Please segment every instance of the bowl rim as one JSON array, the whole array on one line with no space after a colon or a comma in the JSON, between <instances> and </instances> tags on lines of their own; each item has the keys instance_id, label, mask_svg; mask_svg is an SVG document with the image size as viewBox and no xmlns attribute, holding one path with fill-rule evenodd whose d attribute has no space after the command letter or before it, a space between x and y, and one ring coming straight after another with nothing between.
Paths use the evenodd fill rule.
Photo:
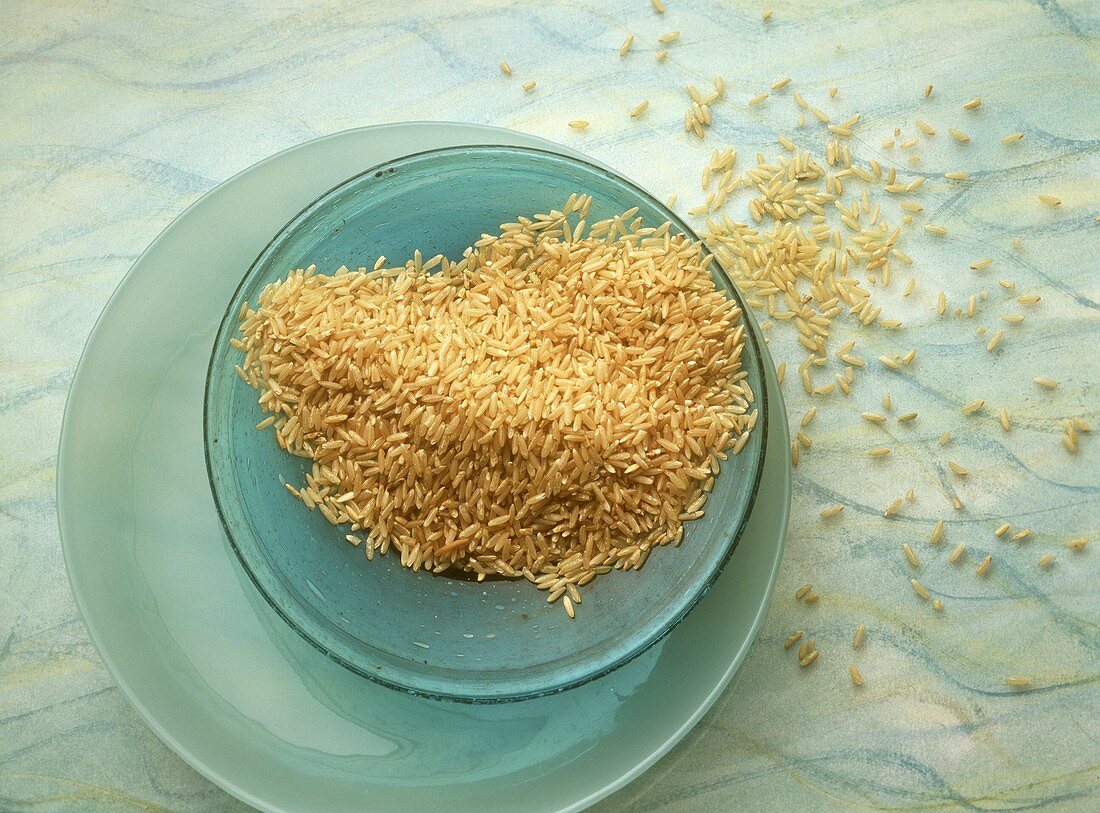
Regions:
<instances>
[{"instance_id":1,"label":"bowl rim","mask_svg":"<svg viewBox=\"0 0 1100 813\"><path fill-rule=\"evenodd\" d=\"M232 293L215 332L203 390L203 448L208 481L219 521L239 564L269 607L307 643L351 672L393 690L428 699L478 705L524 701L560 693L608 675L659 643L692 611L720 577L742 537L759 492L768 444L768 396L761 335L740 291L728 271L690 225L646 189L612 169L588 159L543 148L486 143L479 143L420 150L380 162L344 179L310 201L282 226L253 259ZM236 314L234 304L261 262L292 228L324 201L344 189L371 176L379 179L389 167L433 156L471 152L518 153L579 165L611 179L653 206L676 230L698 243L706 256L710 256L712 272L721 274L740 310L745 342L749 343L760 391L754 393L758 419L752 431L759 436L758 452L753 461L752 482L742 511L720 557L702 583L662 626L641 634L639 643L627 652L585 674L541 688L503 694L475 695L417 687L385 677L355 664L317 640L276 601L242 551L226 517L213 469L211 434L211 390L223 335Z\"/></svg>"}]
</instances>

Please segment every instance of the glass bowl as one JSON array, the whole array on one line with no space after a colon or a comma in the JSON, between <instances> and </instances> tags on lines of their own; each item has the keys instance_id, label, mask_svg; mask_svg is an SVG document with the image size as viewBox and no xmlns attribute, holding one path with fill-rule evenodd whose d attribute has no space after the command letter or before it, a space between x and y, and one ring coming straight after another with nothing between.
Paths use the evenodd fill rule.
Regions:
<instances>
[{"instance_id":1,"label":"glass bowl","mask_svg":"<svg viewBox=\"0 0 1100 813\"><path fill-rule=\"evenodd\" d=\"M629 661L664 637L705 594L735 549L756 494L765 450L767 409L758 338L747 319L742 361L761 416L743 451L723 464L703 518L686 524L683 545L655 549L642 570L610 573L585 586L575 620L525 580L469 581L402 568L395 554L366 560L363 550L344 541L347 528L336 527L289 495L283 484L301 485L311 463L281 451L270 434L253 428L263 417L254 392L233 371L241 356L232 346L242 302L256 302L262 289L294 269L316 264L320 273L332 273L342 265L372 267L379 254L401 263L419 248L425 257L440 253L455 258L477 239L518 216L559 209L573 191L592 195L590 222L636 207L649 225L671 220L674 232L692 233L688 226L641 188L600 166L550 152L503 146L472 146L423 152L379 165L339 185L307 207L278 233L248 270L221 319L207 375L204 410L204 444L212 492L231 547L262 596L291 627L329 657L361 676L415 695L467 702L509 702L558 692L599 677ZM741 297L716 261L710 265L716 284L735 300Z\"/></svg>"}]
</instances>

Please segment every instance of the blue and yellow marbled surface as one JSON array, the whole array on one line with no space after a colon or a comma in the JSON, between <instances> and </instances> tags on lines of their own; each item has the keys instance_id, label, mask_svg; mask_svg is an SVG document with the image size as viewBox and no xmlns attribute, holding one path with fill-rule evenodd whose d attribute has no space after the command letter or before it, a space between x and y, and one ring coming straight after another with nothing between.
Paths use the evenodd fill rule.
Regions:
<instances>
[{"instance_id":1,"label":"blue and yellow marbled surface","mask_svg":"<svg viewBox=\"0 0 1100 813\"><path fill-rule=\"evenodd\" d=\"M1100 550L1068 551L1064 541L1083 535L1100 549L1100 435L1083 436L1076 457L1061 447L1061 421L1075 414L1100 427L1100 6L1091 2L740 3L668 0L663 18L644 0L598 2L342 3L15 3L4 4L0 52L0 736L0 811L228 811L245 809L183 764L142 725L101 665L72 604L58 543L53 486L56 445L67 387L85 339L111 291L143 248L184 208L231 174L283 148L344 128L409 119L450 119L506 126L569 143L638 180L661 197L678 191L681 210L700 202L698 173L711 148L735 144L744 163L759 149L773 156L778 133L818 151L826 139L815 123L796 128L795 89L837 119L861 112L852 154L929 180L918 196L925 207L905 245L918 284L910 298L881 293L883 308L905 322L899 331L860 331L838 322L835 346L851 337L870 364L849 397L824 396L795 476L793 519L778 591L761 636L726 694L689 737L645 776L595 808L603 813L757 810L941 809L1090 811L1100 808ZM730 89L703 144L682 133L685 81L702 86L720 71ZM896 125L913 137L916 116L933 123L940 135L920 141L918 164L881 145ZM946 605L941 616L913 595L899 546L908 540L923 561L920 578ZM812 668L800 671L781 644L792 629L806 629L822 653ZM879 408L883 392L918 420L881 429L859 420L858 411ZM985 289L975 318L934 315L940 289L955 309ZM776 327L771 343L778 360L801 361L792 335ZM899 375L873 360L918 347L916 362ZM785 385L793 420L811 404L792 374ZM1003 520L1034 531L1025 541L1000 541L991 533ZM1014 304L998 278L1043 297L1034 307ZM757 107L744 102L785 75L793 84ZM682 31L666 62L656 62L657 34ZM808 608L791 596L802 582L812 580L822 599ZM998 353L986 353L980 326L1007 331ZM917 499L888 520L881 509L911 487ZM948 227L947 238L928 238L918 227L931 219ZM927 543L933 522L946 518L946 539L936 548ZM1031 688L1011 691L1002 681L1007 674L1030 675ZM862 651L851 650L851 631L861 621L869 628ZM952 567L946 555L959 540L968 542L967 559ZM895 450L888 461L869 461L865 450L884 443ZM818 511L837 502L847 506L841 517L823 523ZM988 552L995 557L989 576L975 577L974 564ZM967 419L959 407L980 397L988 409ZM1052 393L1030 383L1039 374L1060 380ZM951 169L971 173L964 185L940 180ZM1008 434L994 418L1001 405L1014 417ZM947 458L970 469L964 481L946 471ZM638 38L627 59L617 53L628 31ZM949 126L973 136L965 147L945 135ZM847 676L854 661L866 680L857 690ZM635 121L626 112L646 98L651 108ZM1026 312L1020 326L1003 325L1002 314ZM1053 210L1037 202L1041 192L1064 201ZM1007 147L998 138L1018 129L1025 139ZM976 274L967 265L984 256L995 262ZM1046 550L1057 556L1047 571L1035 563ZM583 133L565 126L573 118L593 122ZM960 108L975 95L985 100L977 112ZM743 197L728 209L743 218Z\"/></svg>"}]
</instances>

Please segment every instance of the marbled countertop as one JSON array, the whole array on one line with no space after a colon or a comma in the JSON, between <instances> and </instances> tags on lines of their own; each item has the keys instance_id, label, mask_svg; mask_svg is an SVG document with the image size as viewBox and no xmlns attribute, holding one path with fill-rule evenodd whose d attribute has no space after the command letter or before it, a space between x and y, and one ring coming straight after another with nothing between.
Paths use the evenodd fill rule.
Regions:
<instances>
[{"instance_id":1,"label":"marbled countertop","mask_svg":"<svg viewBox=\"0 0 1100 813\"><path fill-rule=\"evenodd\" d=\"M736 145L743 168L758 149L774 156L779 133L820 151L826 137L814 121L796 128L795 89L838 119L860 111L852 154L929 180L918 196L925 208L905 245L918 283L911 297L882 293L904 327L870 332L839 321L833 335L853 339L869 366L849 397L823 396L795 477L794 514L777 592L761 635L728 691L687 740L639 780L595 808L601 812L866 809L1095 810L1100 808L1100 590L1100 436L1083 436L1076 457L1061 446L1061 421L1075 414L1100 425L1100 38L1100 3L1050 0L762 4L669 0L663 18L644 0L420 2L36 3L15 0L4 5L0 53L0 779L0 811L230 811L244 808L191 770L146 729L104 670L78 616L65 575L55 521L54 472L58 435L68 384L93 321L132 262L165 225L214 185L275 151L344 128L409 119L450 119L506 126L565 142L611 165L664 197L678 191L681 211L700 202L699 170L713 147ZM704 143L683 134L684 82L704 85L719 71L730 88ZM881 145L896 125L913 134L916 116L931 121L941 134L918 144L919 164ZM908 540L924 562L920 578L946 605L941 615L914 596L900 545ZM822 657L801 671L781 643L794 628L814 636ZM875 427L858 418L891 394L895 413L920 412L913 424ZM791 374L784 385L794 423L812 402ZM802 360L789 330L771 330L776 360ZM893 373L874 359L918 347L914 365ZM997 279L1043 296L1037 306L1016 305ZM999 540L991 533L1003 521L1034 530L1025 540ZM666 62L655 60L657 34L682 31ZM793 83L756 107L745 102L784 75ZM979 326L1007 328L1001 349L988 353ZM814 606L794 602L793 591L810 580L822 597ZM881 509L911 487L916 499L887 519ZM895 454L873 466L865 450L885 441ZM949 228L946 238L929 238L918 227L931 218ZM968 559L949 566L946 553L960 540L969 543ZM945 541L931 548L928 534L937 518L946 519ZM984 290L973 319L951 312ZM988 577L975 577L974 565L988 551L995 559ZM865 622L867 641L857 654L850 646L852 630ZM948 455L970 468L964 480L945 470ZM629 31L638 35L633 51L621 60L617 49ZM937 291L948 291L952 311L935 316ZM979 397L989 405L970 419L959 408ZM1026 691L1004 685L1010 673L1032 678ZM1077 554L1063 544L1077 535L1094 543ZM972 134L965 147L945 135L949 126ZM1061 383L1050 393L1031 384L1041 374ZM1006 434L994 415L1004 405L1014 418ZM950 169L970 172L966 184L941 180ZM635 121L626 112L645 98L652 106ZM1003 325L1001 315L1026 311L1023 325ZM818 512L836 502L847 508L825 522ZM850 662L863 670L861 689L848 680ZM1006 147L998 137L1019 129L1024 140ZM1053 210L1037 201L1041 192L1064 201ZM994 259L988 271L967 268L981 256ZM584 133L565 126L572 118L592 121ZM745 217L743 197L728 206L734 218ZM974 95L985 100L979 111L960 108ZM1048 570L1036 564L1046 550L1057 557Z\"/></svg>"}]
</instances>

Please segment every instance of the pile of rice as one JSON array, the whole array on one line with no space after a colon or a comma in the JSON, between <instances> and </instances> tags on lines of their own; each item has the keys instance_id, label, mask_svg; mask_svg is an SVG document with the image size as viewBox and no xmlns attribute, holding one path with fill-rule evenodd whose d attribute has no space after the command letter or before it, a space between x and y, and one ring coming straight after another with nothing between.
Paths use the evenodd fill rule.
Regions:
<instances>
[{"instance_id":1,"label":"pile of rice","mask_svg":"<svg viewBox=\"0 0 1100 813\"><path fill-rule=\"evenodd\" d=\"M591 198L574 195L561 210L504 224L498 236L486 235L455 264L438 255L425 263L418 254L403 267L347 270L324 276L312 268L294 271L262 292L257 308L242 307L238 348L245 358L237 373L260 392L259 405L270 414L258 427L272 429L281 448L314 461L303 485L287 489L330 521L364 533L368 558L394 547L407 568L526 578L557 599L612 569L640 568L655 545L680 544L684 522L700 517L720 461L742 449L758 416L740 361L744 330L738 305L715 288L707 267L711 258L697 242L670 233L670 224L646 228L634 210L585 228Z\"/></svg>"}]
</instances>

